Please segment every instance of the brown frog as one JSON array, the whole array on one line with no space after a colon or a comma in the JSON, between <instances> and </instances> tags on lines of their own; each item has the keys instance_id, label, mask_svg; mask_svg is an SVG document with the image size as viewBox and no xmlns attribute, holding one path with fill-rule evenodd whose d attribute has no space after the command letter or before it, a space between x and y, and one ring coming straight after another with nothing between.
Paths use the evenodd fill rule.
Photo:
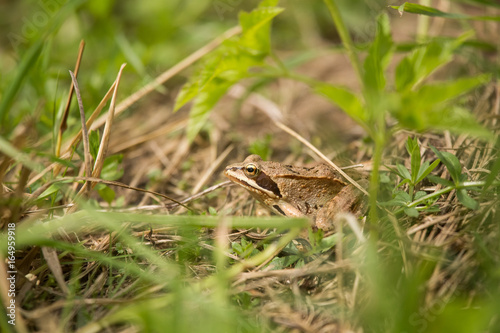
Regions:
<instances>
[{"instance_id":1,"label":"brown frog","mask_svg":"<svg viewBox=\"0 0 500 333\"><path fill-rule=\"evenodd\" d=\"M345 183L338 172L326 164L320 163L310 167L300 167L269 161L264 161L257 155L250 155L242 163L238 163L227 166L224 173L230 180L249 191L251 195L278 214L291 217L297 217L308 216L313 218L315 227L328 231L333 229L332 221L336 213L344 212L360 213L362 204L362 193L352 185ZM362 184L366 184L363 180Z\"/></svg>"}]
</instances>

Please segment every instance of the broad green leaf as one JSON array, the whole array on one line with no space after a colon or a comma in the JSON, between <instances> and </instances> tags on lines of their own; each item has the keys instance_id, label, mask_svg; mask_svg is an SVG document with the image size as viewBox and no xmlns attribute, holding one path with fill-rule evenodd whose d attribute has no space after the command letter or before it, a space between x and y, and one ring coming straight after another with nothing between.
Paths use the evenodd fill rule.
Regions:
<instances>
[{"instance_id":1,"label":"broad green leaf","mask_svg":"<svg viewBox=\"0 0 500 333\"><path fill-rule=\"evenodd\" d=\"M472 78L460 79L453 81L439 83L430 85L426 85L416 91L410 90L402 93L402 99L399 106L390 110L393 115L399 121L401 125L418 131L426 130L430 128L448 130L458 133L465 133L490 139L492 138L492 134L487 130L476 122L474 118L468 111L456 106L449 106L454 98L486 82L490 79L490 75L483 75Z\"/></svg>"},{"instance_id":2,"label":"broad green leaf","mask_svg":"<svg viewBox=\"0 0 500 333\"><path fill-rule=\"evenodd\" d=\"M330 249L339 243L340 237L339 238L339 233L335 233L331 235L323 238L320 241L319 247L322 249L327 250L325 249Z\"/></svg>"},{"instance_id":3,"label":"broad green leaf","mask_svg":"<svg viewBox=\"0 0 500 333\"><path fill-rule=\"evenodd\" d=\"M418 200L419 199L426 196L428 194L424 191L417 191L414 196L414 200Z\"/></svg>"},{"instance_id":4,"label":"broad green leaf","mask_svg":"<svg viewBox=\"0 0 500 333\"><path fill-rule=\"evenodd\" d=\"M468 32L455 39L450 39L438 38L434 39L424 46L416 49L409 55L404 58L397 66L395 77L397 92L403 92L408 91L427 77L436 69L452 60L454 50L464 43L474 33Z\"/></svg>"},{"instance_id":5,"label":"broad green leaf","mask_svg":"<svg viewBox=\"0 0 500 333\"><path fill-rule=\"evenodd\" d=\"M411 201L411 198L409 194L403 191L397 191L394 198L395 200L399 200L404 203L407 203Z\"/></svg>"},{"instance_id":6,"label":"broad green leaf","mask_svg":"<svg viewBox=\"0 0 500 333\"><path fill-rule=\"evenodd\" d=\"M443 152L439 151L434 147L431 144L431 148L445 166L450 174L451 177L457 186L460 180L461 171L462 167L457 157L454 155L448 152Z\"/></svg>"},{"instance_id":7,"label":"broad green leaf","mask_svg":"<svg viewBox=\"0 0 500 333\"><path fill-rule=\"evenodd\" d=\"M174 112L177 111L183 106L195 97L199 92L199 82L196 80L192 82L187 82L187 83L183 85L176 98L174 108Z\"/></svg>"},{"instance_id":8,"label":"broad green leaf","mask_svg":"<svg viewBox=\"0 0 500 333\"><path fill-rule=\"evenodd\" d=\"M270 22L274 17L283 11L283 8L271 7L266 7L261 4L257 9L249 13L241 12L239 16L240 24L242 28L242 36L240 42L241 46L254 55L267 55L270 51Z\"/></svg>"},{"instance_id":9,"label":"broad green leaf","mask_svg":"<svg viewBox=\"0 0 500 333\"><path fill-rule=\"evenodd\" d=\"M195 140L194 139L205 123L209 116L209 112L215 105L218 101L225 93L231 84L226 82L214 86L208 91L203 91L198 94L192 107L191 106L189 121L188 119L187 136L189 141Z\"/></svg>"},{"instance_id":10,"label":"broad green leaf","mask_svg":"<svg viewBox=\"0 0 500 333\"><path fill-rule=\"evenodd\" d=\"M115 154L117 155L112 155L106 158L105 158L101 172L101 177L102 179L114 181L122 177L124 172L123 168L121 165L123 158L123 154Z\"/></svg>"},{"instance_id":11,"label":"broad green leaf","mask_svg":"<svg viewBox=\"0 0 500 333\"><path fill-rule=\"evenodd\" d=\"M365 126L367 118L360 98L353 93L342 87L322 83L318 83L314 88L315 92L321 94L326 97L340 107L344 112L361 125Z\"/></svg>"},{"instance_id":12,"label":"broad green leaf","mask_svg":"<svg viewBox=\"0 0 500 333\"><path fill-rule=\"evenodd\" d=\"M446 108L435 110L431 113L427 115L426 124L428 128L432 128L444 131L447 130L456 134L466 134L482 138L488 140L494 140L494 134L490 131L478 123L474 116L466 109L456 106Z\"/></svg>"},{"instance_id":13,"label":"broad green leaf","mask_svg":"<svg viewBox=\"0 0 500 333\"><path fill-rule=\"evenodd\" d=\"M427 165L430 163L428 161L424 162L424 163L421 168L418 176L416 182L418 183L420 182L426 177L437 167L440 162L440 159L436 159L431 165Z\"/></svg>"},{"instance_id":14,"label":"broad green leaf","mask_svg":"<svg viewBox=\"0 0 500 333\"><path fill-rule=\"evenodd\" d=\"M466 207L473 210L475 210L480 207L479 206L478 202L468 195L467 190L465 189L457 189L457 197L462 204Z\"/></svg>"},{"instance_id":15,"label":"broad green leaf","mask_svg":"<svg viewBox=\"0 0 500 333\"><path fill-rule=\"evenodd\" d=\"M36 198L39 201L41 201L52 195L60 190L60 184L52 184L42 193Z\"/></svg>"},{"instance_id":16,"label":"broad green leaf","mask_svg":"<svg viewBox=\"0 0 500 333\"><path fill-rule=\"evenodd\" d=\"M393 47L393 42L391 36L390 26L388 17L385 13L378 17L377 24L377 31L375 39L370 47L368 55L364 63L364 81L365 87L371 92L379 92L384 90L386 81L385 78L385 70L391 58Z\"/></svg>"},{"instance_id":17,"label":"broad green leaf","mask_svg":"<svg viewBox=\"0 0 500 333\"><path fill-rule=\"evenodd\" d=\"M207 59L204 64L202 69L200 70L191 77L190 81L183 85L176 99L174 110L175 112L179 109L184 105L195 97L201 90L207 86L219 71L218 67L221 63L222 56L218 54L214 54L211 58ZM224 51L219 50L220 53L223 53Z\"/></svg>"},{"instance_id":18,"label":"broad green leaf","mask_svg":"<svg viewBox=\"0 0 500 333\"><path fill-rule=\"evenodd\" d=\"M446 186L446 187L450 186L454 186L453 182L450 181L434 175L428 175L428 177L427 177L431 182L442 185L442 186Z\"/></svg>"},{"instance_id":19,"label":"broad green leaf","mask_svg":"<svg viewBox=\"0 0 500 333\"><path fill-rule=\"evenodd\" d=\"M435 17L440 17L453 19L472 20L480 20L485 21L489 20L494 21L500 21L500 16L472 16L463 14L455 13L447 13L432 7L426 6L421 5L413 3L406 2L402 5L398 6L388 6L394 9L397 9L401 16L403 12L405 12Z\"/></svg>"},{"instance_id":20,"label":"broad green leaf","mask_svg":"<svg viewBox=\"0 0 500 333\"><path fill-rule=\"evenodd\" d=\"M488 74L484 74L475 77L463 78L442 82L435 82L431 84L425 85L416 91L410 93L415 101L419 101L422 102L422 106L427 105L433 105L439 103L448 101L457 97L477 87L490 81L492 76Z\"/></svg>"},{"instance_id":21,"label":"broad green leaf","mask_svg":"<svg viewBox=\"0 0 500 333\"><path fill-rule=\"evenodd\" d=\"M455 105L451 106L447 103L435 104L428 104L426 100L410 93L406 97L401 100L401 105L394 109L390 109L391 113L399 122L401 126L418 131L422 131L432 129L443 130L447 130L457 134L466 134L475 136L490 140L494 137L492 133L477 122L472 114L467 110Z\"/></svg>"},{"instance_id":22,"label":"broad green leaf","mask_svg":"<svg viewBox=\"0 0 500 333\"><path fill-rule=\"evenodd\" d=\"M97 185L101 185L97 190L102 199L106 201L109 204L111 204L114 199L116 195L114 190L103 184L99 184Z\"/></svg>"},{"instance_id":23,"label":"broad green leaf","mask_svg":"<svg viewBox=\"0 0 500 333\"><path fill-rule=\"evenodd\" d=\"M397 168L400 175L403 178L411 180L411 175L407 168L404 166L400 164L397 164Z\"/></svg>"},{"instance_id":24,"label":"broad green leaf","mask_svg":"<svg viewBox=\"0 0 500 333\"><path fill-rule=\"evenodd\" d=\"M405 209L404 207L404 212L407 216L412 217L418 217L419 214L417 209L416 209L412 207L410 208L406 207Z\"/></svg>"},{"instance_id":25,"label":"broad green leaf","mask_svg":"<svg viewBox=\"0 0 500 333\"><path fill-rule=\"evenodd\" d=\"M277 0L263 0L258 8L249 13L242 12L239 17L242 30L241 37L225 41L219 49L208 56L202 70L191 78L183 87L176 100L174 110L177 110L191 100L195 99L190 112L190 118L188 123L187 134L189 140L193 140L196 135L205 123L212 109L218 101L232 85L250 75L249 68L264 65L264 60L270 51L270 24L272 19L281 12L281 8L273 7L277 4Z\"/></svg>"}]
</instances>

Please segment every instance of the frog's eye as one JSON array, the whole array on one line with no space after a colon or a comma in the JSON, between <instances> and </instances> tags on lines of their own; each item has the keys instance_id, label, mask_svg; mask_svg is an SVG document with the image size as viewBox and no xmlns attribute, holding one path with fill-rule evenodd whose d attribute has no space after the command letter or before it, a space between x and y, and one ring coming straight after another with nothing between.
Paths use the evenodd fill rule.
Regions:
<instances>
[{"instance_id":1,"label":"frog's eye","mask_svg":"<svg viewBox=\"0 0 500 333\"><path fill-rule=\"evenodd\" d=\"M244 167L244 171L246 175L250 178L252 178L258 175L259 171L259 170L255 164L248 164Z\"/></svg>"}]
</instances>

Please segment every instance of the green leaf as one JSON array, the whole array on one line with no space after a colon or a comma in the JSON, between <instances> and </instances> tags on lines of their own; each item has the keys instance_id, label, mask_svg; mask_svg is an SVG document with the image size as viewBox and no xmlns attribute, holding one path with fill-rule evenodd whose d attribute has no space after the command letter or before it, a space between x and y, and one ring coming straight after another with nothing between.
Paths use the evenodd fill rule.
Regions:
<instances>
[{"instance_id":1,"label":"green leaf","mask_svg":"<svg viewBox=\"0 0 500 333\"><path fill-rule=\"evenodd\" d=\"M410 156L411 164L411 180L414 185L417 183L418 174L420 170L421 161L420 148L418 144L418 141L415 137L414 141L412 138L408 137L406 144L406 148Z\"/></svg>"},{"instance_id":2,"label":"green leaf","mask_svg":"<svg viewBox=\"0 0 500 333\"><path fill-rule=\"evenodd\" d=\"M405 209L404 207L404 212L407 216L412 217L418 217L419 213L418 210L412 207L406 207Z\"/></svg>"},{"instance_id":3,"label":"green leaf","mask_svg":"<svg viewBox=\"0 0 500 333\"><path fill-rule=\"evenodd\" d=\"M267 55L270 51L270 22L274 17L284 10L281 8L274 7L277 3L277 1L263 1L256 10L249 13L243 12L240 13L239 18L240 24L242 28L242 37L240 41L240 45L252 54L257 55ZM275 5L271 5L271 3L276 3Z\"/></svg>"},{"instance_id":4,"label":"green leaf","mask_svg":"<svg viewBox=\"0 0 500 333\"><path fill-rule=\"evenodd\" d=\"M319 247L322 251L331 249L333 247L338 244L340 240L339 233L335 233L331 235L323 238L320 241Z\"/></svg>"},{"instance_id":5,"label":"green leaf","mask_svg":"<svg viewBox=\"0 0 500 333\"><path fill-rule=\"evenodd\" d=\"M348 115L362 126L365 126L367 119L365 111L360 98L353 93L342 87L322 83L318 83L314 88L315 92L324 96L337 105Z\"/></svg>"},{"instance_id":6,"label":"green leaf","mask_svg":"<svg viewBox=\"0 0 500 333\"><path fill-rule=\"evenodd\" d=\"M232 242L231 245L232 249L236 254L241 255L241 254L243 251L243 249L240 243L236 242Z\"/></svg>"},{"instance_id":7,"label":"green leaf","mask_svg":"<svg viewBox=\"0 0 500 333\"><path fill-rule=\"evenodd\" d=\"M452 99L489 79L488 75L467 79L457 80L456 83L441 83L442 89L438 85L426 86L416 91L406 91L401 93L402 97L400 105L390 110L391 114L399 121L401 126L414 130L421 131L431 129L448 130L458 134L466 134L475 136L490 140L494 137L492 133L478 123L468 110L456 105L451 105Z\"/></svg>"},{"instance_id":8,"label":"green leaf","mask_svg":"<svg viewBox=\"0 0 500 333\"><path fill-rule=\"evenodd\" d=\"M407 203L411 201L411 199L409 194L403 191L397 191L396 193L395 191L394 198L396 200L398 200L403 203Z\"/></svg>"},{"instance_id":9,"label":"green leaf","mask_svg":"<svg viewBox=\"0 0 500 333\"><path fill-rule=\"evenodd\" d=\"M444 131L447 130L453 133L470 135L492 141L495 137L492 132L479 124L469 110L456 106L452 106L440 110L436 110L429 114L427 120L428 127Z\"/></svg>"},{"instance_id":10,"label":"green leaf","mask_svg":"<svg viewBox=\"0 0 500 333\"><path fill-rule=\"evenodd\" d=\"M208 213L212 216L217 216L217 212L216 208L215 208L211 206L209 206L208 209Z\"/></svg>"},{"instance_id":11,"label":"green leaf","mask_svg":"<svg viewBox=\"0 0 500 333\"><path fill-rule=\"evenodd\" d=\"M288 267L298 261L302 257L298 256L292 255L291 256L279 257L274 257L271 261L268 266L273 268L271 269L273 270L279 270Z\"/></svg>"},{"instance_id":12,"label":"green leaf","mask_svg":"<svg viewBox=\"0 0 500 333\"><path fill-rule=\"evenodd\" d=\"M440 159L436 159L431 165L427 165L430 163L428 161L424 162L424 163L421 168L416 181L418 183L420 182L426 177L437 167L440 162Z\"/></svg>"},{"instance_id":13,"label":"green leaf","mask_svg":"<svg viewBox=\"0 0 500 333\"><path fill-rule=\"evenodd\" d=\"M438 184L439 184L446 187L450 186L450 187L454 186L453 182L450 181L434 175L429 175L427 178L432 182Z\"/></svg>"},{"instance_id":14,"label":"green leaf","mask_svg":"<svg viewBox=\"0 0 500 333\"><path fill-rule=\"evenodd\" d=\"M427 195L427 192L423 191L417 191L414 196L414 200L417 200Z\"/></svg>"},{"instance_id":15,"label":"green leaf","mask_svg":"<svg viewBox=\"0 0 500 333\"><path fill-rule=\"evenodd\" d=\"M200 87L199 86L199 80L195 80L192 82L187 82L187 83L183 85L176 98L174 106L174 112L178 111L179 109L195 97L199 92Z\"/></svg>"},{"instance_id":16,"label":"green leaf","mask_svg":"<svg viewBox=\"0 0 500 333\"><path fill-rule=\"evenodd\" d=\"M386 82L384 73L391 58L393 47L393 42L391 36L390 26L388 17L385 13L378 17L377 24L377 31L375 39L371 45L367 56L364 63L364 80L365 88L373 92L379 92L384 90Z\"/></svg>"},{"instance_id":17,"label":"green leaf","mask_svg":"<svg viewBox=\"0 0 500 333\"><path fill-rule=\"evenodd\" d=\"M112 155L104 159L103 167L101 173L101 178L107 180L111 180L111 181L119 179L123 176L124 171L121 165L123 158L123 154L119 154L115 155Z\"/></svg>"},{"instance_id":18,"label":"green leaf","mask_svg":"<svg viewBox=\"0 0 500 333\"><path fill-rule=\"evenodd\" d=\"M59 191L60 189L60 184L52 184L42 193L36 198L38 199L36 200L41 201L46 198Z\"/></svg>"},{"instance_id":19,"label":"green leaf","mask_svg":"<svg viewBox=\"0 0 500 333\"><path fill-rule=\"evenodd\" d=\"M479 208L479 206L478 202L468 195L467 190L465 189L457 189L457 197L462 204L466 207L470 209L475 210Z\"/></svg>"},{"instance_id":20,"label":"green leaf","mask_svg":"<svg viewBox=\"0 0 500 333\"><path fill-rule=\"evenodd\" d=\"M411 180L411 177L410 173L406 167L400 164L398 164L396 165L400 176L405 179Z\"/></svg>"},{"instance_id":21,"label":"green leaf","mask_svg":"<svg viewBox=\"0 0 500 333\"><path fill-rule=\"evenodd\" d=\"M395 76L396 86L397 92L405 92L411 90L414 86L422 81L438 68L452 60L454 51L466 41L474 33L468 32L455 39L450 39L438 38L434 39L426 45L416 49L402 60L397 66Z\"/></svg>"},{"instance_id":22,"label":"green leaf","mask_svg":"<svg viewBox=\"0 0 500 333\"><path fill-rule=\"evenodd\" d=\"M196 98L194 103L190 111L190 116L188 122L187 133L187 137L190 142L192 142L203 126L210 115L209 111L213 108L218 101L225 93L231 84L227 82L226 83L215 85L208 91L204 91L200 92Z\"/></svg>"},{"instance_id":23,"label":"green leaf","mask_svg":"<svg viewBox=\"0 0 500 333\"><path fill-rule=\"evenodd\" d=\"M284 9L275 7L277 0L263 0L258 8L249 13L242 12L239 17L242 30L240 37L225 41L221 47L206 58L203 69L195 75L184 85L175 102L174 111L178 109L190 101L194 99L187 128L187 138L192 141L206 122L211 111L218 101L232 85L250 75L249 68L264 65L264 60L270 51L270 30L271 20Z\"/></svg>"},{"instance_id":24,"label":"green leaf","mask_svg":"<svg viewBox=\"0 0 500 333\"><path fill-rule=\"evenodd\" d=\"M492 76L489 74L484 74L473 77L465 78L461 78L449 81L441 82L437 82L423 86L412 94L415 100L423 102L421 106L432 105L448 101L457 97L473 89L490 81Z\"/></svg>"},{"instance_id":25,"label":"green leaf","mask_svg":"<svg viewBox=\"0 0 500 333\"><path fill-rule=\"evenodd\" d=\"M402 180L397 186L397 188L398 188L406 184L410 183L410 179L406 178Z\"/></svg>"},{"instance_id":26,"label":"green leaf","mask_svg":"<svg viewBox=\"0 0 500 333\"><path fill-rule=\"evenodd\" d=\"M434 147L431 144L431 148L445 166L450 174L451 177L457 186L460 181L460 179L461 171L462 167L457 157L454 155L448 152L443 152L439 151Z\"/></svg>"},{"instance_id":27,"label":"green leaf","mask_svg":"<svg viewBox=\"0 0 500 333\"><path fill-rule=\"evenodd\" d=\"M92 157L95 160L98 153L100 144L100 140L99 136L100 136L98 131L90 131L89 136L89 150Z\"/></svg>"},{"instance_id":28,"label":"green leaf","mask_svg":"<svg viewBox=\"0 0 500 333\"><path fill-rule=\"evenodd\" d=\"M405 12L435 17L440 17L454 19L470 20L495 21L500 21L500 16L471 16L463 14L455 13L447 13L431 7L412 3L405 2L402 6L388 6L394 9L397 9L401 16L403 12Z\"/></svg>"},{"instance_id":29,"label":"green leaf","mask_svg":"<svg viewBox=\"0 0 500 333\"><path fill-rule=\"evenodd\" d=\"M101 198L106 201L110 206L115 197L115 191L103 184L98 184L101 185L103 185L98 187L98 192Z\"/></svg>"},{"instance_id":30,"label":"green leaf","mask_svg":"<svg viewBox=\"0 0 500 333\"><path fill-rule=\"evenodd\" d=\"M427 207L426 210L427 213L437 213L441 212L441 210L439 206L437 205L432 205L434 206Z\"/></svg>"}]
</instances>

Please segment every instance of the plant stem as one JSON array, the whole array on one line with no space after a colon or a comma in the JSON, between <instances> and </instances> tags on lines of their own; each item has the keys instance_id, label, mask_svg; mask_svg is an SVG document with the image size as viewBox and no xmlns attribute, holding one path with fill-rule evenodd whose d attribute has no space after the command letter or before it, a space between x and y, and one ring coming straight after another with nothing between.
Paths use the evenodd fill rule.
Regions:
<instances>
[{"instance_id":1,"label":"plant stem","mask_svg":"<svg viewBox=\"0 0 500 333\"><path fill-rule=\"evenodd\" d=\"M357 75L360 82L363 82L363 77L360 63L355 51L353 42L350 36L342 18L339 10L337 6L333 0L324 0L324 2L328 8L343 44L347 52L348 56Z\"/></svg>"},{"instance_id":2,"label":"plant stem","mask_svg":"<svg viewBox=\"0 0 500 333\"><path fill-rule=\"evenodd\" d=\"M417 40L420 44L421 43L425 42L428 32L430 20L430 17L425 15L418 15L417 22L418 22L417 27ZM430 0L420 0L420 5L425 6L430 6L431 4Z\"/></svg>"},{"instance_id":3,"label":"plant stem","mask_svg":"<svg viewBox=\"0 0 500 333\"><path fill-rule=\"evenodd\" d=\"M407 209L408 208L414 207L425 202L430 199L436 198L442 195L450 192L456 189L469 189L475 187L480 187L485 185L485 181L471 181L469 182L465 182L461 183L457 186L448 186L438 191L431 193L412 202L406 205ZM403 212L404 208L400 208L393 213L396 215ZM493 186L500 186L500 183L494 183Z\"/></svg>"},{"instance_id":4,"label":"plant stem","mask_svg":"<svg viewBox=\"0 0 500 333\"><path fill-rule=\"evenodd\" d=\"M378 232L375 227L378 222L377 200L379 185L379 170L381 163L383 150L385 144L385 140L376 136L375 139L375 149L373 159L372 170L370 178L369 198L370 208L369 216L369 220L371 224L370 232L371 240L375 242L378 238Z\"/></svg>"}]
</instances>

